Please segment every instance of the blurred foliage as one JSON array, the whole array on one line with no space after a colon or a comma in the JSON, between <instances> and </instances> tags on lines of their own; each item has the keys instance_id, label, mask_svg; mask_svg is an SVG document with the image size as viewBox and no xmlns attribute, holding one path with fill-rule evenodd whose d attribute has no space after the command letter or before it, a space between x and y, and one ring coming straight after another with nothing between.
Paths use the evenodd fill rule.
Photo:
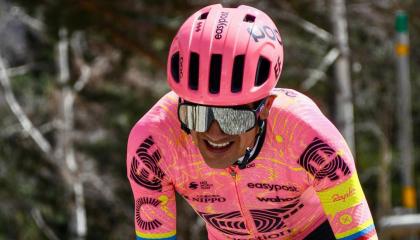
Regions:
<instances>
[{"instance_id":1,"label":"blurred foliage","mask_svg":"<svg viewBox=\"0 0 420 240\"><path fill-rule=\"evenodd\" d=\"M11 67L26 65L31 69L24 74L12 78L14 92L23 108L35 125L42 129L51 142L55 141L54 121L58 112L58 93L62 86L57 83L56 50L59 28L67 28L71 37L82 32L85 39L83 57L87 64L98 67L88 84L77 96L75 106L75 146L80 155L94 160L93 166L83 166L95 168L102 179L112 191L114 198L106 198L93 183L86 182L86 204L89 230L87 239L134 239L132 194L126 177L125 156L126 141L131 127L168 89L165 80L165 63L170 42L180 24L195 10L218 1L206 1L124 0L120 1L86 0L18 0L10 1L0 0L0 17L13 13L13 6L17 6L30 17L41 22L44 27L42 31L34 29L29 24L23 24L27 57L23 59L8 58ZM348 0L347 5L355 111L357 148L356 161L368 201L373 211L377 208L377 174L375 170L381 157L380 140L369 131L359 127L369 121L379 126L390 145L394 157L391 174L393 206L401 206L401 190L398 157L396 152L395 91L395 61L393 53L394 25L394 14L397 9L404 9L409 13L410 37L413 46L420 41L420 5L418 1L374 1ZM64 184L38 150L35 144L22 130L0 95L0 239L46 239L35 223L31 213L37 208L46 222L61 239L69 239L68 221L70 217L65 205L66 201L71 198L63 188ZM327 42L302 28L296 19L307 21L331 33L329 0L315 1L304 0L294 1L268 1L247 0L240 3L254 6L268 13L277 24L285 44L285 63L279 86L294 88L310 96L331 119L333 115L333 73L330 67L318 83L308 91L304 91L301 84L310 76L333 46L333 42ZM420 48L412 47L410 56L411 66L414 138L416 150L415 161L419 161L420 127L420 97L416 92L420 87ZM196 220L194 212L182 201L178 207L178 215L188 223ZM71 78L74 83L81 73L76 62L71 61ZM179 239L191 239L189 230L180 226ZM420 167L418 163L415 170L417 186L420 186ZM240 1L223 1L225 6L238 6ZM21 15L15 14L12 21L23 21ZM15 35L9 30L0 34ZM205 240L205 229L200 234Z\"/></svg>"}]
</instances>

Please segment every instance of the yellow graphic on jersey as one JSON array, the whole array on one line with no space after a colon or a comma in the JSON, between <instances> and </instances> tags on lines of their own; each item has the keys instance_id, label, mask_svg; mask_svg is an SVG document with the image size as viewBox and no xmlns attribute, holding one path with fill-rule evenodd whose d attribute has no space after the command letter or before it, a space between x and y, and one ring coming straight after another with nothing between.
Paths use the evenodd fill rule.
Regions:
<instances>
[{"instance_id":1,"label":"yellow graphic on jersey","mask_svg":"<svg viewBox=\"0 0 420 240\"><path fill-rule=\"evenodd\" d=\"M159 199L161 202L161 210L165 212L167 216L173 219L177 218L176 217L174 213L170 212L170 211L167 205L169 198L168 200L168 196L164 195L161 195L159 198Z\"/></svg>"},{"instance_id":2,"label":"yellow graphic on jersey","mask_svg":"<svg viewBox=\"0 0 420 240\"><path fill-rule=\"evenodd\" d=\"M338 212L350 208L359 204L365 199L360 183L358 179L357 174L353 174L353 176L344 182L330 189L324 190L326 191L317 192L321 202L324 210L327 215L334 215Z\"/></svg>"},{"instance_id":3,"label":"yellow graphic on jersey","mask_svg":"<svg viewBox=\"0 0 420 240\"><path fill-rule=\"evenodd\" d=\"M351 223L353 219L352 218L349 214L342 214L344 215L340 216L339 220L341 224L346 225L347 225Z\"/></svg>"},{"instance_id":4,"label":"yellow graphic on jersey","mask_svg":"<svg viewBox=\"0 0 420 240\"><path fill-rule=\"evenodd\" d=\"M146 239L159 239L172 237L176 235L176 230L174 230L169 232L163 233L143 233L137 230L136 231L136 235L139 237Z\"/></svg>"},{"instance_id":5,"label":"yellow graphic on jersey","mask_svg":"<svg viewBox=\"0 0 420 240\"><path fill-rule=\"evenodd\" d=\"M282 143L283 141L283 137L280 135L276 135L276 137L275 138L278 143Z\"/></svg>"}]
</instances>

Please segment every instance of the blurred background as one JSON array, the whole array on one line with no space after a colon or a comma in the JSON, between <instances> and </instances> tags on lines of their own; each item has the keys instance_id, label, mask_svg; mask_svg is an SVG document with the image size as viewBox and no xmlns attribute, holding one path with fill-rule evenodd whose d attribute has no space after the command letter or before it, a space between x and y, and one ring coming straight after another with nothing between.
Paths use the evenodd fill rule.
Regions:
<instances>
[{"instance_id":1,"label":"blurred background","mask_svg":"<svg viewBox=\"0 0 420 240\"><path fill-rule=\"evenodd\" d=\"M265 11L277 25L285 45L285 63L278 87L293 88L311 97L342 132L353 150L360 179L382 239L415 239L419 232L420 218L416 215L419 198L416 186L420 186L420 93L420 17L420 1L304 0L246 0L240 1L170 0L0 0L0 239L134 239L134 202L126 175L125 152L128 133L137 120L169 89L166 83L166 59L170 42L182 22L199 8L214 3L221 3L225 6L251 5ZM178 202L178 239L207 239L203 223L181 198Z\"/></svg>"}]
</instances>

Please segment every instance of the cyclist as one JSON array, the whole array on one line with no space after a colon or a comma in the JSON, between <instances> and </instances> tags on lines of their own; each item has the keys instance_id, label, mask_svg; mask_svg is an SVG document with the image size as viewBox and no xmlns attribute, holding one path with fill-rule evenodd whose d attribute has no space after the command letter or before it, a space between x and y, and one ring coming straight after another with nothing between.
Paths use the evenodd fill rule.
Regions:
<instances>
[{"instance_id":1,"label":"cyclist","mask_svg":"<svg viewBox=\"0 0 420 240\"><path fill-rule=\"evenodd\" d=\"M135 223L137 239L176 239L176 225L175 192L180 194L206 223L209 239L240 239L378 239L370 211L360 184L351 152L339 132L310 99L295 90L275 88L283 66L283 43L275 24L264 12L251 7L224 8L219 4L206 7L193 14L180 28L172 43L168 57L167 78L172 91L164 96L136 123L129 136L127 154L127 172L135 200Z\"/></svg>"}]
</instances>

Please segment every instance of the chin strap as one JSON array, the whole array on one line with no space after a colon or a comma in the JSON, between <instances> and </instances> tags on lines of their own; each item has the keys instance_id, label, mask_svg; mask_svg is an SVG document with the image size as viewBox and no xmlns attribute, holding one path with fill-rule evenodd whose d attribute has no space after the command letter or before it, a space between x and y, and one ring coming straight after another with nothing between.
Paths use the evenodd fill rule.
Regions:
<instances>
[{"instance_id":1,"label":"chin strap","mask_svg":"<svg viewBox=\"0 0 420 240\"><path fill-rule=\"evenodd\" d=\"M256 155L257 149L260 144L261 138L262 137L264 132L265 132L265 121L259 120L259 122L258 120L259 130L256 136L256 140L254 145L253 148L249 147L248 146L245 152L245 155L237 160L237 162L236 162L239 167L239 169L244 169L251 160L257 156L253 156Z\"/></svg>"}]
</instances>

